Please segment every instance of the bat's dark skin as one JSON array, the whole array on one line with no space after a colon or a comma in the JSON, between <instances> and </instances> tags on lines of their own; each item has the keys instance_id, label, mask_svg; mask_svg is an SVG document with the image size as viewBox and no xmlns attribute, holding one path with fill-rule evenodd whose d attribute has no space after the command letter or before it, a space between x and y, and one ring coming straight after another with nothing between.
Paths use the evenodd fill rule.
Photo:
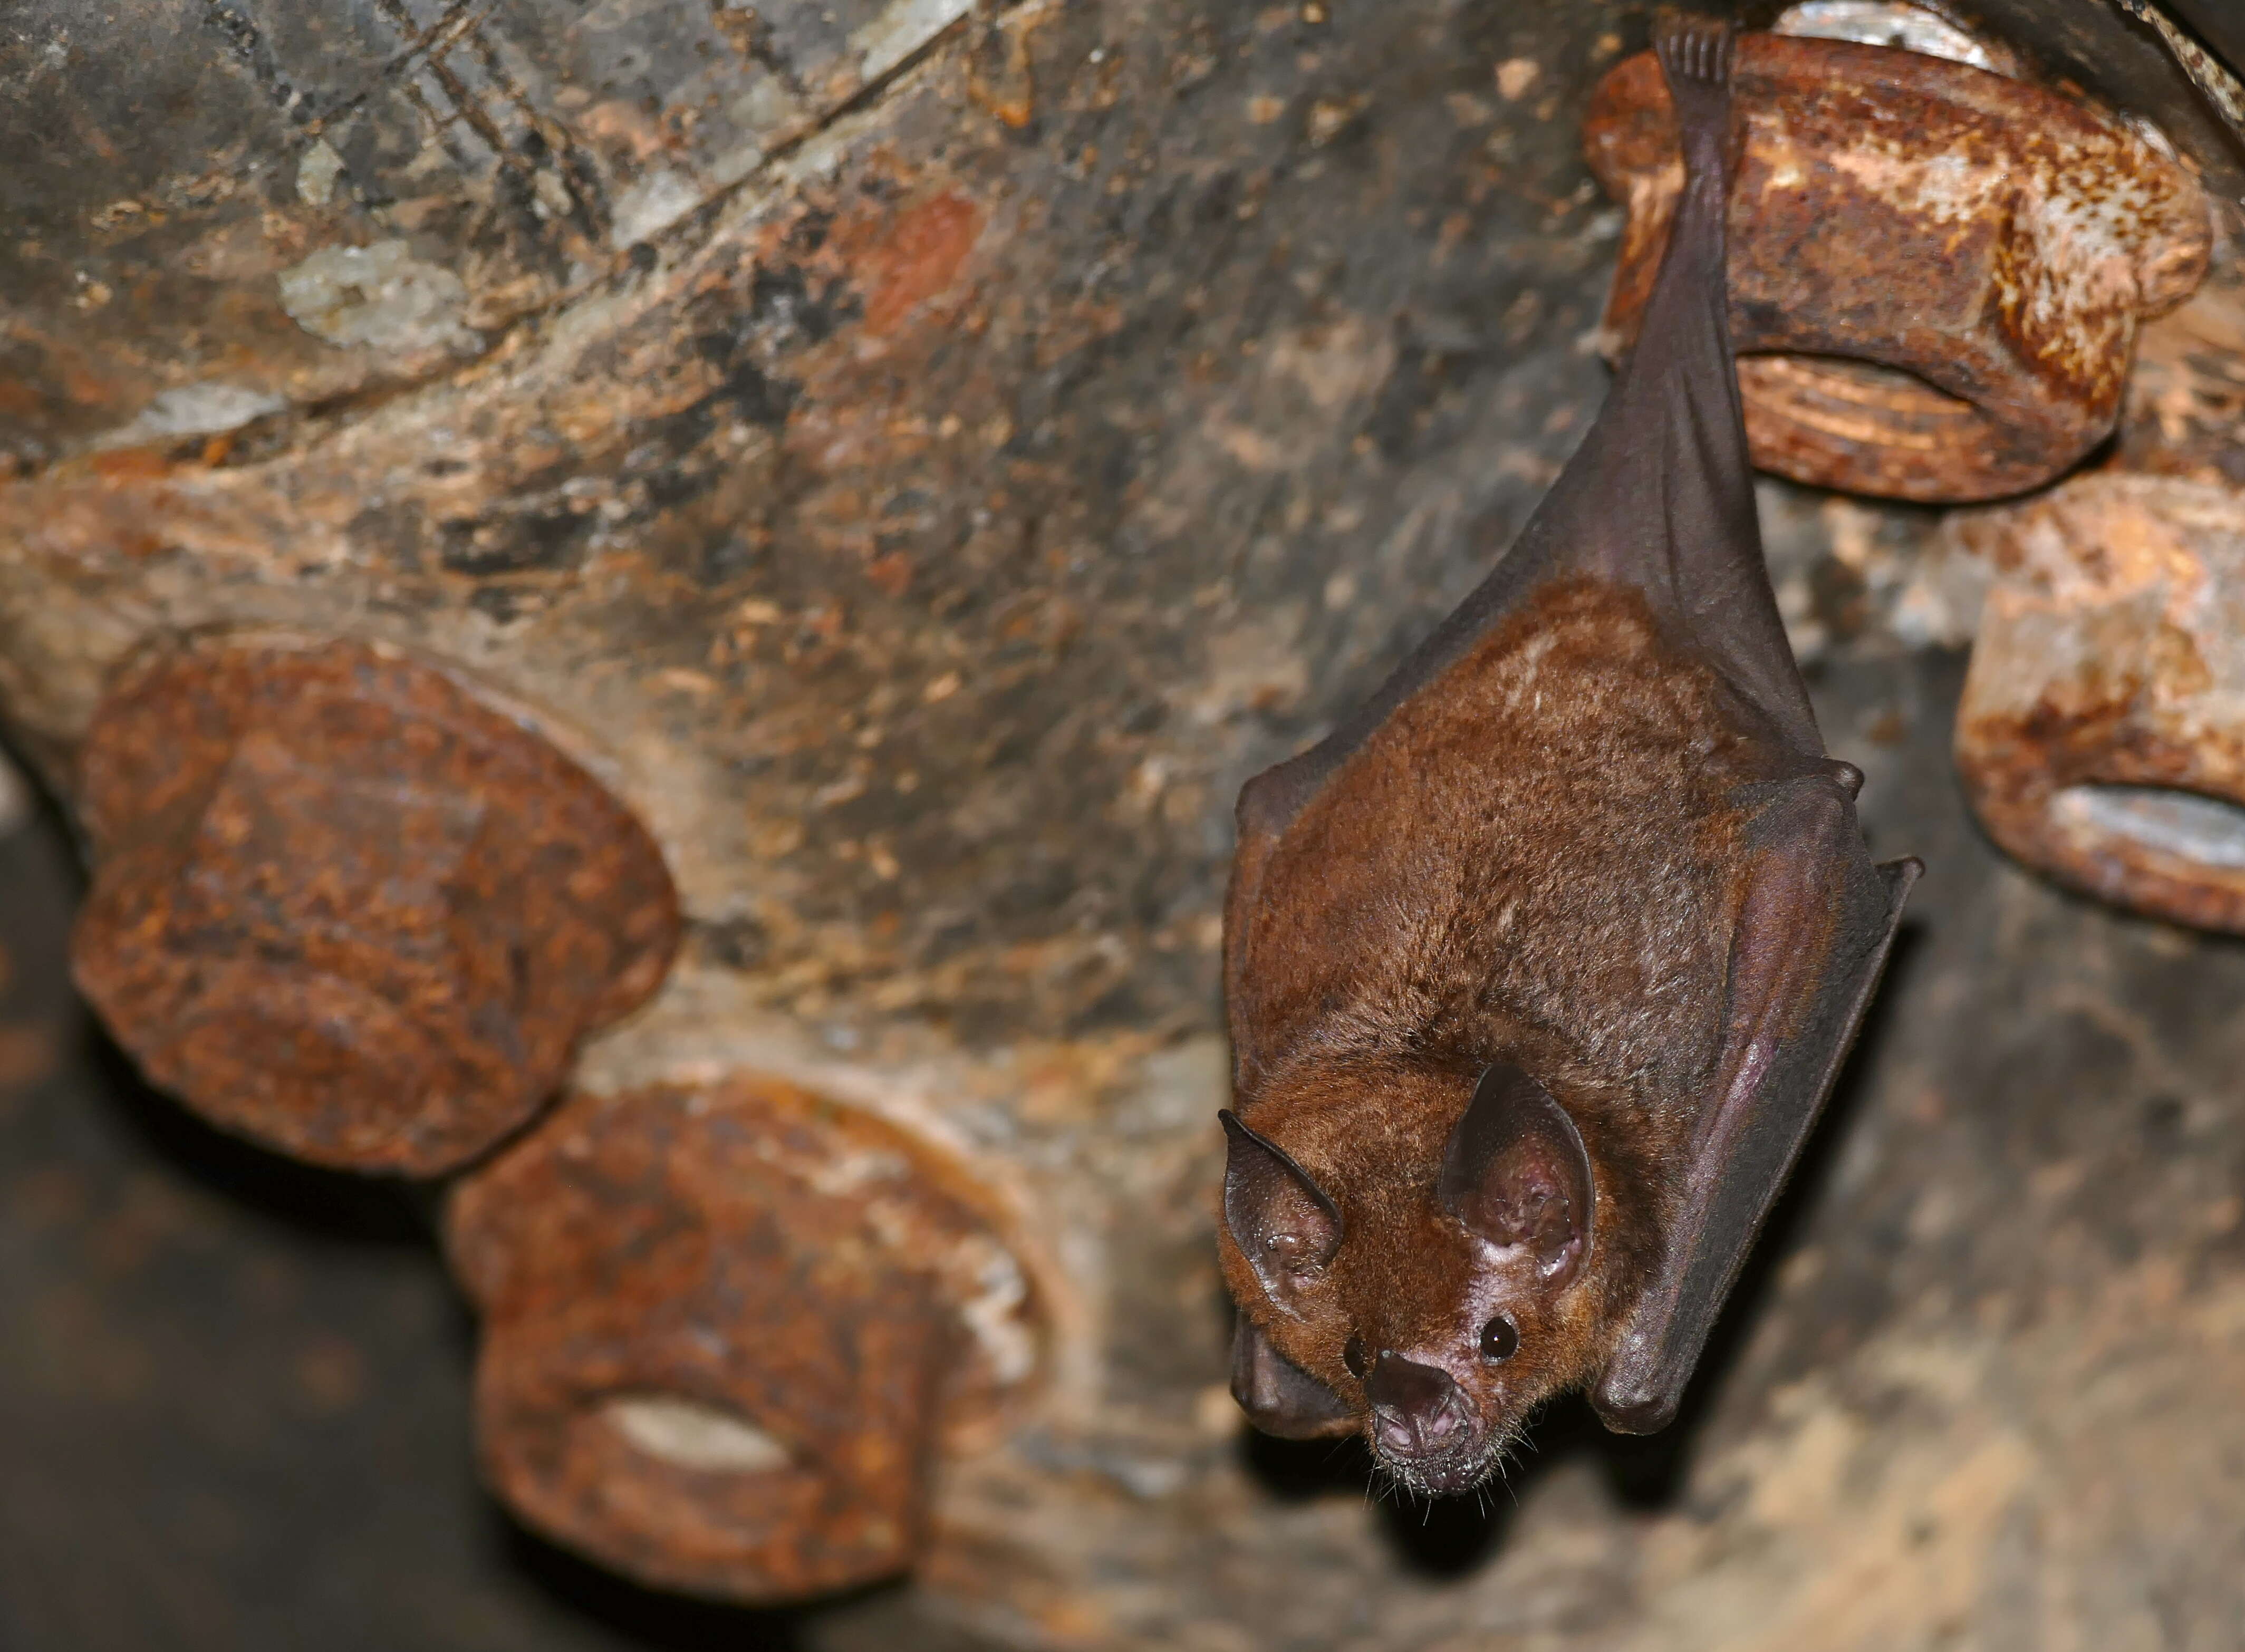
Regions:
<instances>
[{"instance_id":1,"label":"bat's dark skin","mask_svg":"<svg viewBox=\"0 0 2245 1652\"><path fill-rule=\"evenodd\" d=\"M1485 1479L1529 1408L1556 1391L1584 1386L1610 1427L1649 1432L1669 1421L1733 1276L1832 1083L1881 967L1916 863L1873 864L1855 820L1856 770L1827 757L1780 620L1761 553L1726 313L1724 220L1729 140L1729 32L1687 20L1656 30L1686 152L1687 183L1639 341L1583 446L1496 570L1376 694L1319 746L1245 787L1226 921L1226 993L1236 1061L1221 1242L1227 1281L1240 1309L1233 1389L1258 1427L1294 1437L1366 1432L1377 1457L1406 1486L1452 1493Z\"/></svg>"}]
</instances>

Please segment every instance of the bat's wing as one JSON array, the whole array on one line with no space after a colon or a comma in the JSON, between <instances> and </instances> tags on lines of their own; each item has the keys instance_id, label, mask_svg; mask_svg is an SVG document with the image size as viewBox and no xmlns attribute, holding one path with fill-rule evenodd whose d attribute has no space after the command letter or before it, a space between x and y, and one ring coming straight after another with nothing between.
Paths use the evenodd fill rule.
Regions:
<instances>
[{"instance_id":1,"label":"bat's wing","mask_svg":"<svg viewBox=\"0 0 2245 1652\"><path fill-rule=\"evenodd\" d=\"M1715 670L1766 721L1767 734L1806 757L1821 756L1823 746L1787 638L1763 558L1727 316L1726 217L1728 187L1730 32L1719 24L1665 19L1655 37L1680 126L1687 174L1661 268L1633 349L1590 431L1522 533L1489 576L1373 694L1314 748L1258 776L1241 798L1241 828L1278 831L1396 707L1429 683L1530 594L1556 577L1597 575L1639 588L1679 645Z\"/></svg>"},{"instance_id":2,"label":"bat's wing","mask_svg":"<svg viewBox=\"0 0 2245 1652\"><path fill-rule=\"evenodd\" d=\"M1726 25L1702 19L1663 18L1653 37L1679 128L1686 177L1661 267L1636 344L1597 422L1507 560L1544 565L1554 573L1594 573L1638 587L1681 640L1774 725L1774 732L1799 753L1821 757L1823 749L1771 587L1760 544L1728 317L1726 218L1729 193L1732 33Z\"/></svg>"},{"instance_id":3,"label":"bat's wing","mask_svg":"<svg viewBox=\"0 0 2245 1652\"><path fill-rule=\"evenodd\" d=\"M1272 806L1270 787L1292 765L1282 765L1251 780L1241 794L1235 813L1237 838L1224 916L1224 994L1233 1053L1235 1084L1243 1088L1251 1087L1264 1062L1261 1005L1245 965L1254 918L1257 912L1264 869L1292 810L1280 819Z\"/></svg>"},{"instance_id":4,"label":"bat's wing","mask_svg":"<svg viewBox=\"0 0 2245 1652\"><path fill-rule=\"evenodd\" d=\"M1872 867L1840 782L1822 776L1790 783L1754 820L1748 879L1732 949L1724 1036L1712 1100L1702 1117L1663 1267L1645 1291L1591 1396L1602 1419L1619 1432L1653 1432L1672 1415L1744 1258L1829 1092L1875 986L1919 863L1912 859Z\"/></svg>"}]
</instances>

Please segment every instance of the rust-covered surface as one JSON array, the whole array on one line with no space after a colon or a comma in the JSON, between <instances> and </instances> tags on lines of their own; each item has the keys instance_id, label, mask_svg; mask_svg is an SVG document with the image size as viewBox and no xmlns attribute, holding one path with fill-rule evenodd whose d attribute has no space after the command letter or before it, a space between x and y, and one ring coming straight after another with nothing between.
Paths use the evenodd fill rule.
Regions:
<instances>
[{"instance_id":1,"label":"rust-covered surface","mask_svg":"<svg viewBox=\"0 0 2245 1652\"><path fill-rule=\"evenodd\" d=\"M30 440L0 493L0 721L67 805L108 683L139 652L216 626L390 646L523 711L645 828L674 874L685 926L676 965L648 1005L582 1044L573 1098L514 1151L600 1098L710 1095L781 1082L960 1175L1035 1301L1037 1366L980 1439L939 1434L912 1595L920 1610L1014 1647L1234 1649L1830 1646L2219 1643L2244 1608L2221 1554L2243 1506L2229 1418L2205 1398L2239 1384L2235 958L2228 950L2076 904L1990 857L1957 813L1946 752L1954 664L1928 655L1923 517L1773 490L1773 550L1836 752L1871 772L1875 850L1929 857L1922 919L1791 1226L1780 1229L1685 1428L1645 1459L1557 1414L1497 1512L1368 1504L1360 1466L1245 1443L1229 1398L1211 1228L1221 1094L1214 921L1239 780L1312 741L1463 594L1541 496L1604 392L1599 316L1624 229L1579 155L1588 89L1644 38L1627 4L1238 6L1088 0L917 17L919 45L841 88L730 181L690 134L610 165L618 197L659 165L707 196L627 246L553 220L484 214L463 123L397 94L390 188L426 234L341 186L356 151L280 119L226 7L120 6L113 52L77 24L52 72L119 84L119 152L234 181L227 202L103 240L112 162L17 171L51 191L8 301ZM0 1200L12 1297L34 1303L37 1358L0 1383L26 1426L0 1565L41 1581L101 1554L101 1584L0 1588L35 1637L90 1646L305 1644L334 1622L383 1645L610 1645L606 1629L460 1582L469 1516L347 1523L244 1416L298 1364L238 1352L295 1334L220 1198L187 1215L85 1168ZM369 1308L366 1388L325 1438L390 1441L340 1478L378 1489L409 1448L465 1462L465 1440L386 1405L411 1388ZM197 291L239 323L166 308L227 212L265 233L314 212L299 177L343 220ZM381 89L530 23L497 2L412 17ZM225 1488L223 1513L73 1513L138 1457ZM672 1450L749 1452L756 1436L642 1391L599 1425ZM149 406L223 369L282 403L222 430ZM578 13L571 41L616 18L688 39L746 13L681 3ZM78 1142L103 1117L81 1081L24 1116L24 1140ZM756 26L655 74L761 81ZM343 342L367 282L433 343ZM331 285L339 307L288 298L280 277L330 247ZM571 1540L655 1575L669 1562L592 1523ZM397 1336L444 1359L448 1327L425 1293ZM315 29L323 3L256 13L261 40ZM840 1220L760 1169L771 1208ZM677 102L601 68L650 121ZM45 82L25 153L65 127ZM266 133L234 151L177 111ZM136 63L204 89L166 103ZM132 1364L142 1321L167 1380ZM600 1264L597 1221L567 1254ZM210 1331L181 1302L227 1303Z\"/></svg>"},{"instance_id":2,"label":"rust-covered surface","mask_svg":"<svg viewBox=\"0 0 2245 1652\"><path fill-rule=\"evenodd\" d=\"M2107 461L2110 468L2139 474L2179 477L2211 484L2245 486L2245 259L2239 258L2239 210L2227 206L2220 216L2225 242L2208 280L2189 302L2142 328L2122 423Z\"/></svg>"},{"instance_id":3,"label":"rust-covered surface","mask_svg":"<svg viewBox=\"0 0 2245 1652\"><path fill-rule=\"evenodd\" d=\"M1967 0L1967 3L1943 8L2011 44L2048 83L2082 87L2107 107L2126 109L2152 121L2193 164L2214 194L2233 200L2245 193L2245 125L2235 120L2202 90L2203 64L2180 58L2171 41L2175 37L2196 44L2210 0L2125 0L2120 4L2094 5L2049 0ZM2152 9L2185 24L2170 37L2143 14Z\"/></svg>"},{"instance_id":4,"label":"rust-covered surface","mask_svg":"<svg viewBox=\"0 0 2245 1652\"><path fill-rule=\"evenodd\" d=\"M2211 276L2188 303L2144 328L2120 428L2099 467L2019 504L1952 513L1935 542L1936 563L1973 592L1959 634L1977 633L1957 736L1959 771L1988 830L2007 850L2076 888L2181 923L2235 931L2245 913L2245 750L2239 746L2237 641L2245 591L2245 277L2232 209L2216 217L2223 233Z\"/></svg>"},{"instance_id":5,"label":"rust-covered surface","mask_svg":"<svg viewBox=\"0 0 2245 1652\"><path fill-rule=\"evenodd\" d=\"M2179 923L2245 932L2245 494L2219 484L2106 471L2073 480L2031 503L1979 516L1959 526L1968 549L1991 564L1995 579L1983 612L1957 731L1957 759L1967 792L1992 837L2021 858L2081 890Z\"/></svg>"},{"instance_id":6,"label":"rust-covered surface","mask_svg":"<svg viewBox=\"0 0 2245 1652\"><path fill-rule=\"evenodd\" d=\"M149 1076L223 1126L318 1164L430 1175L459 1167L520 1126L558 1087L581 1035L635 1006L655 989L677 944L676 900L657 846L593 778L542 737L437 670L372 645L214 635L137 656L112 681L79 755L80 802L96 877L76 932L72 969L78 985Z\"/></svg>"},{"instance_id":7,"label":"rust-covered surface","mask_svg":"<svg viewBox=\"0 0 2245 1652\"><path fill-rule=\"evenodd\" d=\"M797 1600L903 1572L926 1536L929 1483L942 1441L990 1432L1003 1401L1036 1371L1041 1330L1032 1283L972 1198L970 1180L893 1128L783 1083L740 1080L573 1100L450 1196L448 1254L483 1319L476 1391L479 1453L494 1488L533 1527L644 1581L734 1600Z\"/></svg>"},{"instance_id":8,"label":"rust-covered surface","mask_svg":"<svg viewBox=\"0 0 2245 1652\"><path fill-rule=\"evenodd\" d=\"M1757 464L1804 482L1916 500L1975 500L2021 492L2062 474L2109 434L2118 416L2137 323L2187 299L2206 268L2210 235L2207 203L2192 173L2160 145L2072 97L1966 64L1856 42L1757 34L1741 37L1738 73L1744 131L1730 220L1731 319L1751 446ZM1584 132L1591 165L1631 214L1606 321L1625 344L1652 285L1681 177L1672 117L1656 63L1644 54L1612 70L1595 91Z\"/></svg>"}]
</instances>

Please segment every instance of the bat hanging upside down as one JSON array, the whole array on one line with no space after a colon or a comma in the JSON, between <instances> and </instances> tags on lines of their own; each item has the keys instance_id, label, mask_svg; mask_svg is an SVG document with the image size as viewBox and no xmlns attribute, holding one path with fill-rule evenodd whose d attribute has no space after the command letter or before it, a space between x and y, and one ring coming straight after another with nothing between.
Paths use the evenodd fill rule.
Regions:
<instances>
[{"instance_id":1,"label":"bat hanging upside down","mask_svg":"<svg viewBox=\"0 0 2245 1652\"><path fill-rule=\"evenodd\" d=\"M1731 35L1720 25L1664 22L1655 39L1681 127L1687 180L1638 342L1590 434L1509 554L1378 692L1317 747L1246 785L1226 917L1226 999L1236 1060L1220 1240L1226 1280L1239 1308L1232 1388L1258 1428L1291 1438L1366 1432L1377 1458L1406 1486L1447 1494L1481 1482L1539 1399L1582 1386L1611 1428L1650 1432L1669 1421L1739 1266L1821 1106L1873 989L1917 863L1872 863L1855 816L1861 773L1826 756L1763 565L1726 316L1725 240Z\"/></svg>"}]
</instances>

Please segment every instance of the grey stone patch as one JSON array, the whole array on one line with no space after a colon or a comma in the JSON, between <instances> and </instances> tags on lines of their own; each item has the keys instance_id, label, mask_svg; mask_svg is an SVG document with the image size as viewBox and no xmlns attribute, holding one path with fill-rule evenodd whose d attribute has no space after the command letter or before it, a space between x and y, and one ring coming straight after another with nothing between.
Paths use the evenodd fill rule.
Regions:
<instances>
[{"instance_id":1,"label":"grey stone patch","mask_svg":"<svg viewBox=\"0 0 2245 1652\"><path fill-rule=\"evenodd\" d=\"M277 277L281 307L305 330L331 344L411 351L441 349L465 353L479 348L479 338L459 322L467 298L464 283L450 269L411 257L405 241L395 239L361 247L328 247L314 254Z\"/></svg>"},{"instance_id":2,"label":"grey stone patch","mask_svg":"<svg viewBox=\"0 0 2245 1652\"><path fill-rule=\"evenodd\" d=\"M1797 660L1806 668L1843 655L1872 655L1929 647L1957 648L1970 644L1988 579L1985 563L1948 531L1944 515L1930 509L1852 498L1765 475L1757 478L1756 497L1766 555L1782 620Z\"/></svg>"},{"instance_id":3,"label":"grey stone patch","mask_svg":"<svg viewBox=\"0 0 2245 1652\"><path fill-rule=\"evenodd\" d=\"M1966 647L1977 633L1983 606L1994 579L1994 568L1946 524L1934 535L1898 592L1889 616L1889 625L1905 647Z\"/></svg>"},{"instance_id":4,"label":"grey stone patch","mask_svg":"<svg viewBox=\"0 0 2245 1652\"><path fill-rule=\"evenodd\" d=\"M695 210L703 197L692 179L675 170L660 168L651 171L623 192L614 201L611 235L612 244L620 249L652 237Z\"/></svg>"},{"instance_id":5,"label":"grey stone patch","mask_svg":"<svg viewBox=\"0 0 2245 1652\"><path fill-rule=\"evenodd\" d=\"M101 436L92 444L98 449L118 448L191 436L215 434L233 430L286 408L286 399L272 392L241 384L207 381L162 391L132 420Z\"/></svg>"},{"instance_id":6,"label":"grey stone patch","mask_svg":"<svg viewBox=\"0 0 2245 1652\"><path fill-rule=\"evenodd\" d=\"M324 207L332 202L336 186L344 169L343 159L323 139L314 141L300 159L296 177L296 189L301 199L309 205Z\"/></svg>"},{"instance_id":7,"label":"grey stone patch","mask_svg":"<svg viewBox=\"0 0 2245 1652\"><path fill-rule=\"evenodd\" d=\"M859 58L859 72L868 83L892 71L944 30L973 10L972 0L895 0L873 18L853 30L849 44Z\"/></svg>"}]
</instances>

